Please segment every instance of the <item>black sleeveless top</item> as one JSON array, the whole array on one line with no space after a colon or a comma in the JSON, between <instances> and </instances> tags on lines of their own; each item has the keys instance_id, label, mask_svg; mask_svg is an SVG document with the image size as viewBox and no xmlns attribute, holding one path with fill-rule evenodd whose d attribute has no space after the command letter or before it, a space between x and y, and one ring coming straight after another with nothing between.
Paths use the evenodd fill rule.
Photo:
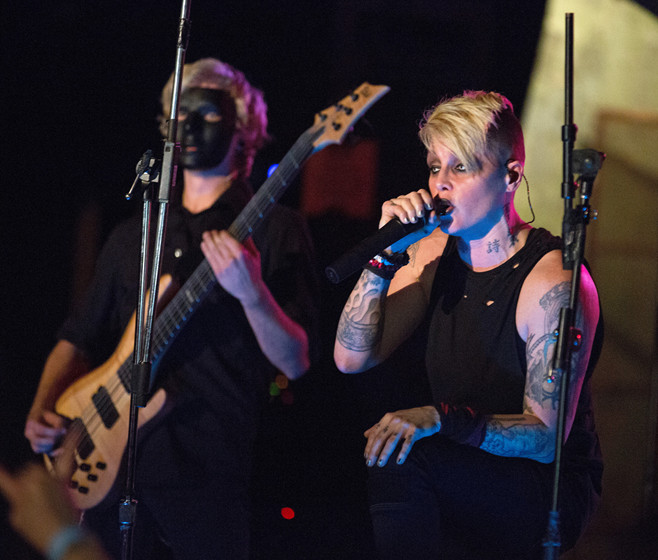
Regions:
<instances>
[{"instance_id":1,"label":"black sleeveless top","mask_svg":"<svg viewBox=\"0 0 658 560\"><path fill-rule=\"evenodd\" d=\"M464 264L458 254L455 238L450 239L438 266L433 286L427 324L426 368L435 405L442 402L460 406L468 406L483 414L518 414L523 412L523 400L526 372L526 345L517 332L516 323L516 311L518 298L525 279L540 259L550 251L561 248L561 240L543 229L532 229L523 248L507 261L491 271L474 272ZM599 354L602 341L602 323L600 320L587 374L582 390L574 423L566 446L565 461L575 461L591 471L600 471L600 453L592 413L589 379Z\"/></svg>"}]
</instances>

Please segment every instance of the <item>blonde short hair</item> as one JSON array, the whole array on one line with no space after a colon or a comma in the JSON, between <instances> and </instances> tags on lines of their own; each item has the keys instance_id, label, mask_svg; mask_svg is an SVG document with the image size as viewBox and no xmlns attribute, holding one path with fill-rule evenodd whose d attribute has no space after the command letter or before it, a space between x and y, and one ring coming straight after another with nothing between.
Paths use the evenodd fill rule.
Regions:
<instances>
[{"instance_id":1,"label":"blonde short hair","mask_svg":"<svg viewBox=\"0 0 658 560\"><path fill-rule=\"evenodd\" d=\"M512 103L504 96L496 92L466 91L461 95L443 100L434 107L426 112L420 126L419 136L428 151L434 141L440 141L457 156L470 172L478 170L482 168L482 158L486 158L495 164L503 165L511 159L518 160L523 164L525 160L525 150L522 129L513 109Z\"/></svg>"},{"instance_id":2,"label":"blonde short hair","mask_svg":"<svg viewBox=\"0 0 658 560\"><path fill-rule=\"evenodd\" d=\"M267 108L262 91L254 87L248 82L243 73L230 65L214 58L205 58L184 65L181 86L181 92L188 88L195 87L212 88L227 91L234 100L236 108L236 132L238 136L240 148L237 158L238 170L242 176L249 177L256 153L269 139L267 132ZM167 135L167 123L171 109L171 101L174 78L173 72L162 91L161 102L163 113L160 117L160 130L163 135Z\"/></svg>"}]
</instances>

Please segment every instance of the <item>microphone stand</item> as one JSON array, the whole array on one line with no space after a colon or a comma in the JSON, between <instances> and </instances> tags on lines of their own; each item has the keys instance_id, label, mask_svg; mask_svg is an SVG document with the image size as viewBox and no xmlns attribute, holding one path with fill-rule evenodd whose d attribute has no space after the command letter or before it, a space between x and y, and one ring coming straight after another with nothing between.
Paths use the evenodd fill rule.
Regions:
<instances>
[{"instance_id":1,"label":"microphone stand","mask_svg":"<svg viewBox=\"0 0 658 560\"><path fill-rule=\"evenodd\" d=\"M563 171L562 194L564 201L564 216L562 229L563 245L563 270L573 270L569 306L561 308L559 321L557 342L548 380L559 384L558 416L552 499L547 528L543 543L545 560L558 559L561 544L560 535L560 520L558 508L559 483L562 460L570 369L572 352L579 350L583 334L574 326L579 291L581 267L584 261L584 251L587 227L591 218L596 218L596 212L590 210L589 203L596 175L602 164L605 155L594 150L573 150L577 128L573 123L573 13L566 13L565 101L565 123L562 129L563 153ZM576 186L580 187L580 204L574 208L573 201ZM574 183L574 174L580 174L578 184Z\"/></svg>"},{"instance_id":2,"label":"microphone stand","mask_svg":"<svg viewBox=\"0 0 658 560\"><path fill-rule=\"evenodd\" d=\"M131 394L127 449L127 463L124 494L119 507L119 517L122 560L131 560L133 551L133 532L137 509L137 501L134 495L138 421L139 409L147 405L151 380L151 352L152 330L156 304L171 187L175 187L175 182L180 145L176 142L179 100L183 68L189 35L190 0L182 0L177 45L171 108L168 123L168 133L165 141L160 173L160 162L151 158L151 150L147 151L137 165L137 176L126 198L130 199L139 179L144 191L139 288L136 317L136 326L131 385ZM160 184L157 197L158 211L150 279L150 295L147 299L148 270L150 261L151 233L150 221L152 210L153 189L152 184L156 182Z\"/></svg>"}]
</instances>

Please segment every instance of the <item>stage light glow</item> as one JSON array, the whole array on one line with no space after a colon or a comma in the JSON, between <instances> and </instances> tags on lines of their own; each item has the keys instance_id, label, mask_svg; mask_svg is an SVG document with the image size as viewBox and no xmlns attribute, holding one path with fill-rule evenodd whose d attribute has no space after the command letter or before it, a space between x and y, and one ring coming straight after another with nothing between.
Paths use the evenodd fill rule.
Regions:
<instances>
[{"instance_id":1,"label":"stage light glow","mask_svg":"<svg viewBox=\"0 0 658 560\"><path fill-rule=\"evenodd\" d=\"M270 165L267 171L267 177L269 178L274 172L277 168L279 164L278 163Z\"/></svg>"},{"instance_id":2,"label":"stage light glow","mask_svg":"<svg viewBox=\"0 0 658 560\"><path fill-rule=\"evenodd\" d=\"M278 386L275 382L271 382L270 385L269 389L269 393L271 397L275 397L279 396L281 391L280 390Z\"/></svg>"},{"instance_id":3,"label":"stage light glow","mask_svg":"<svg viewBox=\"0 0 658 560\"><path fill-rule=\"evenodd\" d=\"M289 382L288 378L284 375L282 374L278 374L275 379L275 383L278 387L279 389L283 390L288 388Z\"/></svg>"},{"instance_id":4,"label":"stage light glow","mask_svg":"<svg viewBox=\"0 0 658 560\"><path fill-rule=\"evenodd\" d=\"M288 520L292 520L295 517L295 513L293 509L289 507L285 507L281 508L281 515L284 519Z\"/></svg>"}]
</instances>

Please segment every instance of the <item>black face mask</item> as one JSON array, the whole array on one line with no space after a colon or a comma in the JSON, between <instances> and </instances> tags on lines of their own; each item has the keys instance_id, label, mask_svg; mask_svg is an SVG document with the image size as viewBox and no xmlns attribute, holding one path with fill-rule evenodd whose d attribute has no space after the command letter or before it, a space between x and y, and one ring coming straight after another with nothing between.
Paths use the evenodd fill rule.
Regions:
<instances>
[{"instance_id":1,"label":"black face mask","mask_svg":"<svg viewBox=\"0 0 658 560\"><path fill-rule=\"evenodd\" d=\"M205 88L189 88L181 94L179 110L178 139L181 145L180 163L182 167L194 170L204 170L218 167L226 158L235 132L236 122L236 112L235 103L227 91Z\"/></svg>"}]
</instances>

